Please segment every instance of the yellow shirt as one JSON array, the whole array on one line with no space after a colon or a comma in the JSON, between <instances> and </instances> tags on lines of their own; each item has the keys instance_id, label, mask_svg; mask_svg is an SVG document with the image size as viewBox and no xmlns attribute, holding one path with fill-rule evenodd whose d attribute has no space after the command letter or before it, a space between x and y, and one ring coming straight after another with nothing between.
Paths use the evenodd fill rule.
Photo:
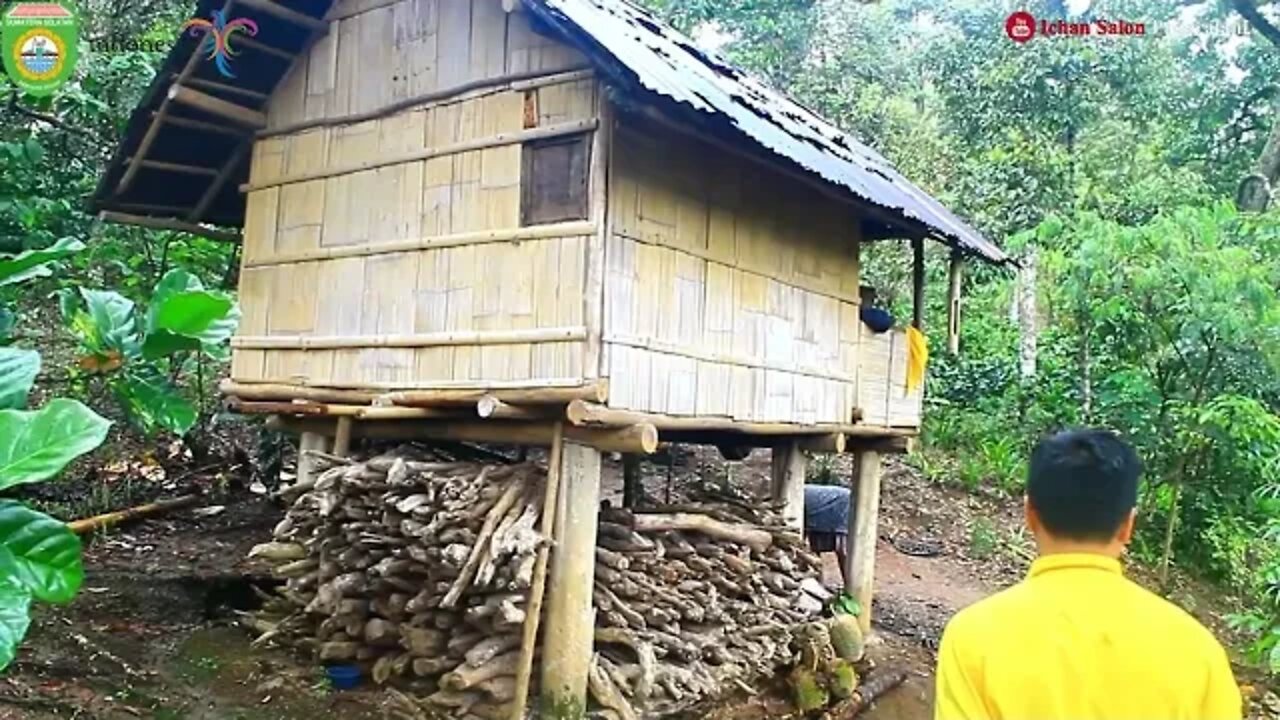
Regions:
<instances>
[{"instance_id":1,"label":"yellow shirt","mask_svg":"<svg viewBox=\"0 0 1280 720\"><path fill-rule=\"evenodd\" d=\"M1224 651L1212 634L1181 609L1123 577L1119 561L1099 555L1061 554L1036 559L1025 581L960 611L947 625L939 650L935 719L1074 720L1239 720L1242 716L1241 696Z\"/></svg>"}]
</instances>

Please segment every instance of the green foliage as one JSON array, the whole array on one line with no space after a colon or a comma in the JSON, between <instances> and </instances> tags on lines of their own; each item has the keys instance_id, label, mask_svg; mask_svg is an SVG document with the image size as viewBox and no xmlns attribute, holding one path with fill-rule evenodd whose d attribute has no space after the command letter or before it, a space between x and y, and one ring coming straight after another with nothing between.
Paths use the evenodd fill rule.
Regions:
<instances>
[{"instance_id":1,"label":"green foliage","mask_svg":"<svg viewBox=\"0 0 1280 720\"><path fill-rule=\"evenodd\" d=\"M171 270L158 283L143 314L135 303L116 292L81 288L78 293L62 291L61 306L65 324L78 339L83 356L80 364L86 371L103 377L131 421L147 434L162 429L182 436L194 427L200 414L197 405L176 381L194 374L199 382L207 359L221 360L226 357L225 343L234 331L239 318L239 308L228 293L207 290L197 276L182 270ZM197 395L203 395L204 387L196 387Z\"/></svg>"},{"instance_id":2,"label":"green foliage","mask_svg":"<svg viewBox=\"0 0 1280 720\"><path fill-rule=\"evenodd\" d=\"M969 529L969 556L981 560L993 557L999 548L1000 544L1000 537L995 525L989 518L979 517L974 519Z\"/></svg>"},{"instance_id":3,"label":"green foliage","mask_svg":"<svg viewBox=\"0 0 1280 720\"><path fill-rule=\"evenodd\" d=\"M40 369L41 361L39 353L35 351L4 347L0 347L0 410L26 407L28 394Z\"/></svg>"},{"instance_id":4,"label":"green foliage","mask_svg":"<svg viewBox=\"0 0 1280 720\"><path fill-rule=\"evenodd\" d=\"M857 599L842 591L831 603L832 611L837 614L856 616L860 615L861 611L861 606Z\"/></svg>"},{"instance_id":5,"label":"green foliage","mask_svg":"<svg viewBox=\"0 0 1280 720\"><path fill-rule=\"evenodd\" d=\"M52 478L60 472L75 458L95 448L104 441L110 423L77 401L68 399L54 399L37 411L0 410L0 490L21 484L40 482Z\"/></svg>"}]
</instances>

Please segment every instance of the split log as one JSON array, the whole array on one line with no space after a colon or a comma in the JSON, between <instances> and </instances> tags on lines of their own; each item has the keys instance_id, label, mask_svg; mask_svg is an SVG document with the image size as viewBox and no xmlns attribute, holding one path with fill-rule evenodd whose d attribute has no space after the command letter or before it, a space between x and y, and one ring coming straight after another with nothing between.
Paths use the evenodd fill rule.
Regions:
<instances>
[{"instance_id":1,"label":"split log","mask_svg":"<svg viewBox=\"0 0 1280 720\"><path fill-rule=\"evenodd\" d=\"M704 515L678 513L669 515L643 514L636 516L636 530L642 532L659 532L668 530L691 531L700 532L711 537L745 545L758 552L765 552L773 542L773 535L766 531L748 527L732 526Z\"/></svg>"}]
</instances>

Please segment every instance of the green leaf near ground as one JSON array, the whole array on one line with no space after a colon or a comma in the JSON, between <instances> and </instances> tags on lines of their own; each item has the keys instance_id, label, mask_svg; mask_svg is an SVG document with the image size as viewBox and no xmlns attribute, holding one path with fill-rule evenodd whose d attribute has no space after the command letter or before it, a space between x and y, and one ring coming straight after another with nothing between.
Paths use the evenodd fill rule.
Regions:
<instances>
[{"instance_id":1,"label":"green leaf near ground","mask_svg":"<svg viewBox=\"0 0 1280 720\"><path fill-rule=\"evenodd\" d=\"M234 330L234 325L228 330L223 322L231 315L235 305L234 301L226 294L201 290L170 293L162 299L153 300L149 316L148 337L143 346L144 355L151 358L163 356L167 348L190 349L175 341L179 338L188 338L196 341L196 349L203 342L216 343L226 339Z\"/></svg>"},{"instance_id":2,"label":"green leaf near ground","mask_svg":"<svg viewBox=\"0 0 1280 720\"><path fill-rule=\"evenodd\" d=\"M17 255L0 257L0 286L14 284L31 278L48 276L52 274L49 264L74 254L85 248L84 244L71 238L62 238L48 248L26 251Z\"/></svg>"},{"instance_id":3,"label":"green leaf near ground","mask_svg":"<svg viewBox=\"0 0 1280 720\"><path fill-rule=\"evenodd\" d=\"M47 602L63 604L70 601L81 586L84 574L81 558L81 544L79 538L67 528L65 523L13 500L0 500L0 576L23 587L37 599Z\"/></svg>"},{"instance_id":4,"label":"green leaf near ground","mask_svg":"<svg viewBox=\"0 0 1280 720\"><path fill-rule=\"evenodd\" d=\"M24 589L8 582L0 581L0 670L6 668L14 659L18 648L26 634L30 621L29 611L31 602L31 595Z\"/></svg>"},{"instance_id":5,"label":"green leaf near ground","mask_svg":"<svg viewBox=\"0 0 1280 720\"><path fill-rule=\"evenodd\" d=\"M75 458L94 449L104 441L111 423L77 401L68 399L55 399L37 411L0 410L0 490L21 484L37 482L54 477Z\"/></svg>"},{"instance_id":6,"label":"green leaf near ground","mask_svg":"<svg viewBox=\"0 0 1280 720\"><path fill-rule=\"evenodd\" d=\"M28 395L41 366L40 354L36 351L4 347L0 347L0 409L22 409L26 407Z\"/></svg>"},{"instance_id":7,"label":"green leaf near ground","mask_svg":"<svg viewBox=\"0 0 1280 720\"><path fill-rule=\"evenodd\" d=\"M162 428L178 435L185 435L195 424L198 414L194 405L184 397L161 375L134 373L118 378L111 386L126 411L139 427L149 434Z\"/></svg>"},{"instance_id":8,"label":"green leaf near ground","mask_svg":"<svg viewBox=\"0 0 1280 720\"><path fill-rule=\"evenodd\" d=\"M128 355L136 348L138 343L136 321L134 317L134 303L118 293L81 288L80 293L85 303L86 312L81 322L86 334L82 336L90 350L97 352L116 350Z\"/></svg>"},{"instance_id":9,"label":"green leaf near ground","mask_svg":"<svg viewBox=\"0 0 1280 720\"><path fill-rule=\"evenodd\" d=\"M16 315L7 307L0 303L0 345L6 344L12 336L13 329L16 325Z\"/></svg>"}]
</instances>

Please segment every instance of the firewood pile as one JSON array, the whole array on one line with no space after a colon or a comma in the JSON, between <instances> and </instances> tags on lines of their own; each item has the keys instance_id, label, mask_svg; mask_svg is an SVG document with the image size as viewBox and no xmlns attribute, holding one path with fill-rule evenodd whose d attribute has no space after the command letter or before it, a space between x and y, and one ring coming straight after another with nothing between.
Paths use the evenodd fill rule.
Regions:
<instances>
[{"instance_id":1,"label":"firewood pile","mask_svg":"<svg viewBox=\"0 0 1280 720\"><path fill-rule=\"evenodd\" d=\"M377 684L397 680L427 693L428 703L457 717L506 718L515 688L522 627L539 547L547 541L538 533L546 470L534 463L433 462L405 449L357 462L327 457L313 483L299 483L281 493L292 504L274 532L274 541L257 546L250 555L275 563L274 572L287 582L254 621L263 636L309 648L320 662L358 664ZM591 696L609 715L624 718L669 714L773 672L793 660L790 631L819 613L826 594L818 580L819 562L773 510L747 499L720 497L711 502L634 513L606 506L601 509L595 572L596 650L590 673Z\"/></svg>"}]
</instances>

